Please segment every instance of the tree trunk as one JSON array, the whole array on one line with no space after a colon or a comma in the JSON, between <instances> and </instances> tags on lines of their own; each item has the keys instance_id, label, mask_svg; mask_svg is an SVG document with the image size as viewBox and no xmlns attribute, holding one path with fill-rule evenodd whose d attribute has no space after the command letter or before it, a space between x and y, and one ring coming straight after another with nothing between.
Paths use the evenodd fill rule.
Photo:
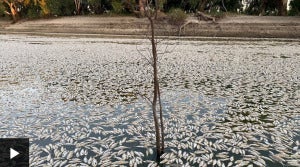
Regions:
<instances>
[{"instance_id":1,"label":"tree trunk","mask_svg":"<svg viewBox=\"0 0 300 167\"><path fill-rule=\"evenodd\" d=\"M224 0L222 0L222 5L225 11L226 13L227 11L227 9L225 5Z\"/></svg>"},{"instance_id":2,"label":"tree trunk","mask_svg":"<svg viewBox=\"0 0 300 167\"><path fill-rule=\"evenodd\" d=\"M18 20L18 15L16 5L12 2L10 2L9 5L11 13L10 13L12 17L13 21L13 23L16 23Z\"/></svg>"},{"instance_id":3,"label":"tree trunk","mask_svg":"<svg viewBox=\"0 0 300 167\"><path fill-rule=\"evenodd\" d=\"M80 14L81 6L81 0L74 0L75 5L76 9L74 10L76 10L76 14L79 15Z\"/></svg>"},{"instance_id":4,"label":"tree trunk","mask_svg":"<svg viewBox=\"0 0 300 167\"><path fill-rule=\"evenodd\" d=\"M162 111L161 96L160 92L159 81L157 84L158 92L159 108L160 117L161 133L161 154L165 153L164 152L165 145L164 144L164 125Z\"/></svg>"},{"instance_id":5,"label":"tree trunk","mask_svg":"<svg viewBox=\"0 0 300 167\"><path fill-rule=\"evenodd\" d=\"M153 14L155 18L155 13L151 13L148 1L146 1L146 8L147 6L145 13L150 23L151 33L151 39L150 39L152 47L152 56L153 76L153 83L154 89L153 93L152 108L154 123L155 128L156 144L157 162L160 163L160 157L164 151L164 127L163 122L162 107L160 95L159 81L158 78L158 70L157 63L158 59L157 48L157 44L155 40L155 30ZM159 105L160 120L161 121L158 120L157 111L157 105ZM157 8L155 8L155 12L157 12Z\"/></svg>"},{"instance_id":6,"label":"tree trunk","mask_svg":"<svg viewBox=\"0 0 300 167\"><path fill-rule=\"evenodd\" d=\"M152 104L153 115L155 127L156 136L157 158L159 160L162 153L160 140L160 132L157 115L157 111L156 106L157 108L158 94L158 88L159 90L158 83L158 79L157 60L157 54L155 38L154 29L154 25L153 20L151 16L148 16L149 22L150 20L151 32L151 42L152 46L153 64L153 77L154 85L153 83L154 89L154 94Z\"/></svg>"},{"instance_id":7,"label":"tree trunk","mask_svg":"<svg viewBox=\"0 0 300 167\"><path fill-rule=\"evenodd\" d=\"M278 6L277 4L278 8L279 13L277 13L281 16L286 16L287 14L287 0L278 0Z\"/></svg>"},{"instance_id":8,"label":"tree trunk","mask_svg":"<svg viewBox=\"0 0 300 167\"><path fill-rule=\"evenodd\" d=\"M139 0L139 6L140 16L143 17L145 16L145 0Z\"/></svg>"},{"instance_id":9,"label":"tree trunk","mask_svg":"<svg viewBox=\"0 0 300 167\"><path fill-rule=\"evenodd\" d=\"M159 0L155 0L155 19L157 19L157 16L160 9L159 6Z\"/></svg>"},{"instance_id":10,"label":"tree trunk","mask_svg":"<svg viewBox=\"0 0 300 167\"><path fill-rule=\"evenodd\" d=\"M200 20L209 21L210 20L214 22L215 24L215 18L204 14L203 12L199 12L199 10L196 14L197 19Z\"/></svg>"}]
</instances>

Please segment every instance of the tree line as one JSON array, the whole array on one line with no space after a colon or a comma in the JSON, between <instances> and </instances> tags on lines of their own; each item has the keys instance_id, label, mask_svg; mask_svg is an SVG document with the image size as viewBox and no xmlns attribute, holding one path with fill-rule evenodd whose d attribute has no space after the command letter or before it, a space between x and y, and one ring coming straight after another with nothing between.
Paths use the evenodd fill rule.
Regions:
<instances>
[{"instance_id":1,"label":"tree line","mask_svg":"<svg viewBox=\"0 0 300 167\"><path fill-rule=\"evenodd\" d=\"M144 13L146 4L146 0L0 0L0 12L1 16L8 16L12 18L14 22L21 18L34 18L58 16L83 15L98 14L110 13L117 14L134 14L138 16L144 16ZM300 0L291 0L290 5L290 11L287 12L288 0L157 0L150 2L160 11L167 12L175 8L179 8L188 13L199 11L209 13L229 12L256 15L299 15L300 7Z\"/></svg>"}]
</instances>

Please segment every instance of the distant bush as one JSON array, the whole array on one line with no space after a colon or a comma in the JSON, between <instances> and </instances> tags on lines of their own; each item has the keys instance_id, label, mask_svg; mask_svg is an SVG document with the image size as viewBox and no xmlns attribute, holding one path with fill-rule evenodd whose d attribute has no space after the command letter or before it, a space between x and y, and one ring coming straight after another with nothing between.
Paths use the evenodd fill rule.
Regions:
<instances>
[{"instance_id":1,"label":"distant bush","mask_svg":"<svg viewBox=\"0 0 300 167\"><path fill-rule=\"evenodd\" d=\"M291 10L289 11L289 15L295 16L296 15L300 15L300 0L292 0L290 3Z\"/></svg>"},{"instance_id":2,"label":"distant bush","mask_svg":"<svg viewBox=\"0 0 300 167\"><path fill-rule=\"evenodd\" d=\"M112 4L113 12L113 13L117 14L121 14L123 11L123 7L122 2L117 0L113 0L111 6Z\"/></svg>"},{"instance_id":3,"label":"distant bush","mask_svg":"<svg viewBox=\"0 0 300 167\"><path fill-rule=\"evenodd\" d=\"M56 0L48 0L47 3L47 5L50 10L51 15L62 15L62 13L61 9L62 5L60 1Z\"/></svg>"},{"instance_id":4,"label":"distant bush","mask_svg":"<svg viewBox=\"0 0 300 167\"><path fill-rule=\"evenodd\" d=\"M171 24L178 25L183 24L184 22L187 17L186 13L181 9L179 8L174 8L170 10L167 15L168 15L169 21Z\"/></svg>"},{"instance_id":5,"label":"distant bush","mask_svg":"<svg viewBox=\"0 0 300 167\"><path fill-rule=\"evenodd\" d=\"M0 16L2 16L6 13L4 13L5 11L5 7L1 2L0 4Z\"/></svg>"},{"instance_id":6,"label":"distant bush","mask_svg":"<svg viewBox=\"0 0 300 167\"><path fill-rule=\"evenodd\" d=\"M46 0L47 6L50 12L50 15L65 16L73 15L75 10L75 5L73 0L66 0L62 1L58 0Z\"/></svg>"},{"instance_id":7,"label":"distant bush","mask_svg":"<svg viewBox=\"0 0 300 167\"><path fill-rule=\"evenodd\" d=\"M216 7L215 7L211 9L209 14L213 17L215 17L217 19L221 19L225 17L226 15L226 13Z\"/></svg>"},{"instance_id":8,"label":"distant bush","mask_svg":"<svg viewBox=\"0 0 300 167\"><path fill-rule=\"evenodd\" d=\"M92 14L99 14L103 13L103 10L101 6L101 1L97 0L87 0L88 5L89 7L88 6L88 11Z\"/></svg>"},{"instance_id":9,"label":"distant bush","mask_svg":"<svg viewBox=\"0 0 300 167\"><path fill-rule=\"evenodd\" d=\"M39 7L40 6L31 5L28 9L27 11L27 15L26 16L31 19L35 19L40 17L41 15L41 11Z\"/></svg>"}]
</instances>

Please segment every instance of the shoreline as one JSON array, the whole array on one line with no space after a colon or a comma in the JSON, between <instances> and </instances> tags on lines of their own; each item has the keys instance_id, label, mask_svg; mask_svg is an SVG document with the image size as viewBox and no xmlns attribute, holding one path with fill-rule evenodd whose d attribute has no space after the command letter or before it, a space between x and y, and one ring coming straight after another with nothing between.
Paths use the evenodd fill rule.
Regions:
<instances>
[{"instance_id":1,"label":"shoreline","mask_svg":"<svg viewBox=\"0 0 300 167\"><path fill-rule=\"evenodd\" d=\"M156 25L156 35L161 38L169 37L170 38L188 39L209 38L237 38L262 39L266 38L275 39L280 39L284 38L289 39L300 39L300 17L262 16L226 16L225 18L217 21L217 23L207 22L201 21L197 24L193 23L186 26L179 37L179 26L171 25L165 20L159 21ZM70 17L61 17L57 18L33 20L21 21L15 24L10 24L9 21L0 20L0 34L20 34L42 36L58 36L103 37L109 37L113 38L117 37L126 38L142 38L148 34L149 30L148 22L146 18L138 18L125 16L119 17L84 16L72 16Z\"/></svg>"},{"instance_id":2,"label":"shoreline","mask_svg":"<svg viewBox=\"0 0 300 167\"><path fill-rule=\"evenodd\" d=\"M3 35L9 35L16 36L20 35L24 36L39 37L61 38L89 38L91 39L96 38L117 39L137 39L137 40L146 38L146 35L123 35L101 34L85 34L63 33L40 33L26 32L22 32L18 33L18 32L3 33L3 31L0 31L0 36ZM300 38L268 38L242 37L215 37L195 36L157 36L156 39L171 40L192 41L236 41L240 42L247 41L267 41L286 42L300 42Z\"/></svg>"}]
</instances>

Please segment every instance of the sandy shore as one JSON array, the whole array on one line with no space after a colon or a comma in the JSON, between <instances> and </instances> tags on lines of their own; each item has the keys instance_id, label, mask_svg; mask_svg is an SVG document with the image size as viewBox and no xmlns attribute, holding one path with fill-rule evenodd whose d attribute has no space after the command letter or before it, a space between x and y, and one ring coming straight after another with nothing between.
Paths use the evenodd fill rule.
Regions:
<instances>
[{"instance_id":1,"label":"sandy shore","mask_svg":"<svg viewBox=\"0 0 300 167\"><path fill-rule=\"evenodd\" d=\"M113 35L121 36L126 35L139 37L139 36L147 34L149 31L149 24L146 18L124 17L83 16L77 16L75 17L65 17L26 21L21 21L15 24L11 24L7 21L0 20L0 34L22 34L39 35L62 36L96 36L96 37L103 36L115 36ZM278 17L266 16L262 17L254 16L228 16L214 23L201 21L198 25L194 23L187 25L181 33L181 36L196 37L244 37L267 38L300 38L300 17ZM162 36L178 36L180 27L169 24L163 20L157 24L156 34Z\"/></svg>"}]
</instances>

